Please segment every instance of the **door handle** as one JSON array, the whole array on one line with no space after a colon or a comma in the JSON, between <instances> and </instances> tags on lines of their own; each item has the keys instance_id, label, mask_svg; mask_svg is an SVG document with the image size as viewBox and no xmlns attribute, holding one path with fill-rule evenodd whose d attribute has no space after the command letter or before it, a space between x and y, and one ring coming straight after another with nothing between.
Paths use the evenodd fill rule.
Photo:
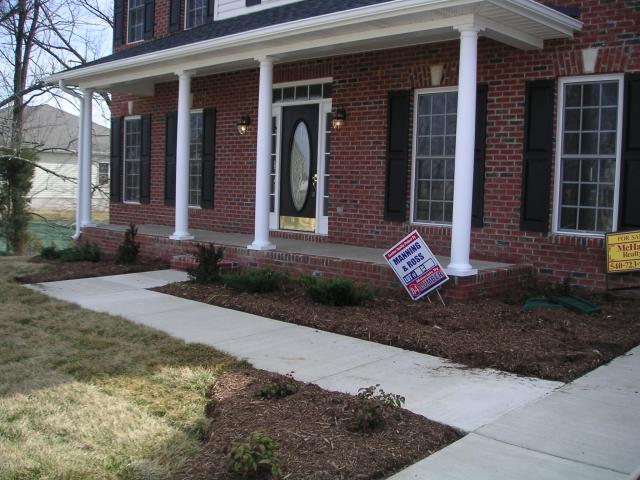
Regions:
<instances>
[{"instance_id":1,"label":"door handle","mask_svg":"<svg viewBox=\"0 0 640 480\"><path fill-rule=\"evenodd\" d=\"M314 174L312 178L312 182L314 190L317 188L318 176L317 172L316 174Z\"/></svg>"}]
</instances>

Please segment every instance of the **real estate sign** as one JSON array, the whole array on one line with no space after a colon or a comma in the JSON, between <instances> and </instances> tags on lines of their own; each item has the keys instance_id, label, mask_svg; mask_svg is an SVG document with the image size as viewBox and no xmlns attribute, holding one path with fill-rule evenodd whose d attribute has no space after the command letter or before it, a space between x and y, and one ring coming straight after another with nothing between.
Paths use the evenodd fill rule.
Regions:
<instances>
[{"instance_id":1,"label":"real estate sign","mask_svg":"<svg viewBox=\"0 0 640 480\"><path fill-rule=\"evenodd\" d=\"M413 300L418 300L440 286L448 280L446 273L436 258L432 253L418 232L414 230L394 246L384 253L385 258Z\"/></svg>"},{"instance_id":2,"label":"real estate sign","mask_svg":"<svg viewBox=\"0 0 640 480\"><path fill-rule=\"evenodd\" d=\"M640 231L629 231L627 232L610 233L606 235L607 273L620 273L640 270Z\"/></svg>"}]
</instances>

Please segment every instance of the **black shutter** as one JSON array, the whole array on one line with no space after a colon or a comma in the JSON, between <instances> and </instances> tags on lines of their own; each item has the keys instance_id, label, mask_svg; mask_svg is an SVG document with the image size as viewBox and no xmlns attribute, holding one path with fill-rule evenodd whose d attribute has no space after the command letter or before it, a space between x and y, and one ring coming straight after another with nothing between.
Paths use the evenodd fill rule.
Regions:
<instances>
[{"instance_id":1,"label":"black shutter","mask_svg":"<svg viewBox=\"0 0 640 480\"><path fill-rule=\"evenodd\" d=\"M476 120L475 139L474 162L473 184L472 201L472 226L480 228L484 226L483 218L484 210L485 159L486 145L487 110L488 94L488 87L485 83L477 86L476 109Z\"/></svg>"},{"instance_id":2,"label":"black shutter","mask_svg":"<svg viewBox=\"0 0 640 480\"><path fill-rule=\"evenodd\" d=\"M261 0L246 0L246 4L245 2L246 7L254 6L257 5L261 4Z\"/></svg>"},{"instance_id":3,"label":"black shutter","mask_svg":"<svg viewBox=\"0 0 640 480\"><path fill-rule=\"evenodd\" d=\"M165 205L175 206L176 181L176 158L177 136L177 112L170 112L166 114L165 141Z\"/></svg>"},{"instance_id":4,"label":"black shutter","mask_svg":"<svg viewBox=\"0 0 640 480\"><path fill-rule=\"evenodd\" d=\"M409 115L410 91L395 91L388 94L387 154L384 219L392 221L404 221L406 209L406 190L408 163L409 133Z\"/></svg>"},{"instance_id":5,"label":"black shutter","mask_svg":"<svg viewBox=\"0 0 640 480\"><path fill-rule=\"evenodd\" d=\"M216 109L205 109L203 113L203 139L202 172L202 187L201 208L213 208L214 201L215 163L215 141L216 119Z\"/></svg>"},{"instance_id":6,"label":"black shutter","mask_svg":"<svg viewBox=\"0 0 640 480\"><path fill-rule=\"evenodd\" d=\"M555 82L551 80L528 81L526 85L524 137L522 195L521 200L521 217L520 226L521 230L547 233L549 228L550 187L551 179L553 124L553 115Z\"/></svg>"},{"instance_id":7,"label":"black shutter","mask_svg":"<svg viewBox=\"0 0 640 480\"><path fill-rule=\"evenodd\" d=\"M640 73L625 75L623 124L622 137L622 158L621 181L619 204L619 213L618 230L627 230L640 228Z\"/></svg>"},{"instance_id":8,"label":"black shutter","mask_svg":"<svg viewBox=\"0 0 640 480\"><path fill-rule=\"evenodd\" d=\"M149 39L153 38L154 31L155 17L155 0L145 0L144 21L144 39Z\"/></svg>"},{"instance_id":9,"label":"black shutter","mask_svg":"<svg viewBox=\"0 0 640 480\"><path fill-rule=\"evenodd\" d=\"M207 0L207 19L209 22L213 21L214 16L215 4L215 0Z\"/></svg>"},{"instance_id":10,"label":"black shutter","mask_svg":"<svg viewBox=\"0 0 640 480\"><path fill-rule=\"evenodd\" d=\"M151 148L151 115L148 114L141 117L141 143L140 166L141 173L140 176L140 203L145 204L150 203L150 180Z\"/></svg>"},{"instance_id":11,"label":"black shutter","mask_svg":"<svg viewBox=\"0 0 640 480\"><path fill-rule=\"evenodd\" d=\"M124 32L124 0L114 0L114 14L113 37L113 43L114 47L120 46L123 42Z\"/></svg>"},{"instance_id":12,"label":"black shutter","mask_svg":"<svg viewBox=\"0 0 640 480\"><path fill-rule=\"evenodd\" d=\"M111 136L110 149L110 199L112 203L121 201L121 187L122 177L121 173L122 155L122 118L111 118L111 128L110 132Z\"/></svg>"},{"instance_id":13,"label":"black shutter","mask_svg":"<svg viewBox=\"0 0 640 480\"><path fill-rule=\"evenodd\" d=\"M180 0L170 0L169 11L169 32L177 32L180 28Z\"/></svg>"}]
</instances>

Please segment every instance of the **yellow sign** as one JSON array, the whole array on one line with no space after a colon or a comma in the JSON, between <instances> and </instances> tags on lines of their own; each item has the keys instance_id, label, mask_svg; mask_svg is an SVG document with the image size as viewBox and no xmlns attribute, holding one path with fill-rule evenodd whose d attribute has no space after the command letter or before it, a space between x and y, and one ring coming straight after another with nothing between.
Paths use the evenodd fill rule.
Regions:
<instances>
[{"instance_id":1,"label":"yellow sign","mask_svg":"<svg viewBox=\"0 0 640 480\"><path fill-rule=\"evenodd\" d=\"M631 231L627 232L610 233L606 235L607 269L607 273L620 273L640 270L640 231Z\"/></svg>"}]
</instances>

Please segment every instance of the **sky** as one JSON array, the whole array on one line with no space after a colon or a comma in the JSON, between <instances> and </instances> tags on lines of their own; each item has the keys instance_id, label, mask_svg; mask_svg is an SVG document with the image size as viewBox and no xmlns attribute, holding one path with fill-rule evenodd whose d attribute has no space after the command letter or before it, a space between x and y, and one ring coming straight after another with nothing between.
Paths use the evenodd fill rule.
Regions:
<instances>
[{"instance_id":1,"label":"sky","mask_svg":"<svg viewBox=\"0 0 640 480\"><path fill-rule=\"evenodd\" d=\"M62 93L60 96L44 96L39 98L34 104L47 104L71 113L75 115L79 115L79 101L70 95ZM94 26L91 30L91 36L94 42L98 45L99 57L109 55L112 51L112 30L107 24L100 27ZM93 122L108 127L110 126L110 113L109 109L99 97L94 94L93 108L92 109ZM112 0L97 0L97 3L106 11L112 11ZM83 46L80 46L81 51Z\"/></svg>"}]
</instances>

